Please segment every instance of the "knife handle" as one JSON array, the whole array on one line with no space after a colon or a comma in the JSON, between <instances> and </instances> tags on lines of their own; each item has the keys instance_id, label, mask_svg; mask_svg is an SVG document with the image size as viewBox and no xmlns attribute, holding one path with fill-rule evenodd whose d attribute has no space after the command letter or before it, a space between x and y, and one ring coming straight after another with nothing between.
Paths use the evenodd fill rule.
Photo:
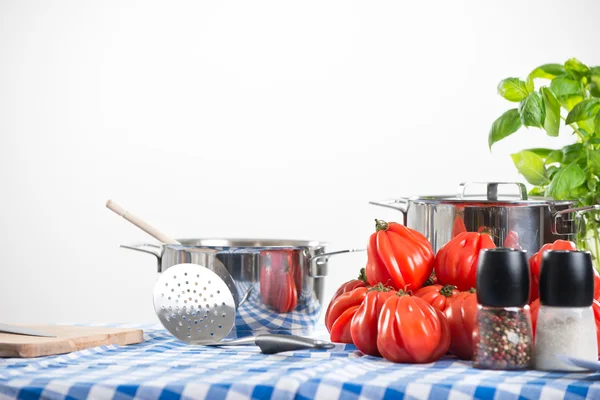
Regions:
<instances>
[{"instance_id":1,"label":"knife handle","mask_svg":"<svg viewBox=\"0 0 600 400\"><path fill-rule=\"evenodd\" d=\"M302 337L294 335L272 334L265 334L261 335L258 335L255 340L255 344L259 347L264 354L274 354L289 351L309 349L331 349L335 347L335 345L329 342Z\"/></svg>"}]
</instances>

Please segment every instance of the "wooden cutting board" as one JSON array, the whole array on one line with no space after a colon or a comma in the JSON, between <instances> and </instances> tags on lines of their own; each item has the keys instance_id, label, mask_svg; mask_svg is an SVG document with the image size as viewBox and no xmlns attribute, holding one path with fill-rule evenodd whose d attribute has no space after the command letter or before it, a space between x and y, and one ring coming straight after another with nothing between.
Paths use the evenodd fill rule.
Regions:
<instances>
[{"instance_id":1,"label":"wooden cutting board","mask_svg":"<svg viewBox=\"0 0 600 400\"><path fill-rule=\"evenodd\" d=\"M143 331L139 329L92 327L49 325L28 325L25 327L51 334L56 334L56 338L44 337L38 337L5 333L0 333L0 357L6 358L11 357L30 358L51 355L63 354L98 346L115 344L122 345L139 343L143 341Z\"/></svg>"}]
</instances>

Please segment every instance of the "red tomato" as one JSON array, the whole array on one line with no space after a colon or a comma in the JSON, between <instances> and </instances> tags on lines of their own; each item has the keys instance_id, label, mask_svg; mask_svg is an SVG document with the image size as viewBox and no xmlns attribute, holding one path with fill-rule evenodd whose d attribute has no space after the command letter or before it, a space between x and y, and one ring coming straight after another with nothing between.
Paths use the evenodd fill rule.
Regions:
<instances>
[{"instance_id":1,"label":"red tomato","mask_svg":"<svg viewBox=\"0 0 600 400\"><path fill-rule=\"evenodd\" d=\"M541 268L541 262L544 253L549 250L577 250L575 243L564 240L557 240L553 243L544 244L539 251L531 256L529 260L531 279L530 302L531 302L539 297L539 279Z\"/></svg>"},{"instance_id":2,"label":"red tomato","mask_svg":"<svg viewBox=\"0 0 600 400\"><path fill-rule=\"evenodd\" d=\"M423 287L415 292L414 295L421 298L434 307L443 312L446 308L446 307L450 302L453 296L457 295L459 292L456 288L456 286L451 285L447 285L443 286L438 284Z\"/></svg>"},{"instance_id":3,"label":"red tomato","mask_svg":"<svg viewBox=\"0 0 600 400\"><path fill-rule=\"evenodd\" d=\"M334 342L347 343L352 343L352 339L350 331L350 326L352 318L365 298L368 291L367 287L360 287L348 292L344 293L334 300L329 313L325 322L327 328L330 333L331 340Z\"/></svg>"},{"instance_id":4,"label":"red tomato","mask_svg":"<svg viewBox=\"0 0 600 400\"><path fill-rule=\"evenodd\" d=\"M366 281L365 268L361 268L358 279L354 279L344 283L337 289L329 303L325 316L325 321L327 321L329 313L331 308L334 303L334 300L342 294L350 291L355 289L359 287L366 287Z\"/></svg>"},{"instance_id":5,"label":"red tomato","mask_svg":"<svg viewBox=\"0 0 600 400\"><path fill-rule=\"evenodd\" d=\"M491 237L487 233L466 232L458 235L443 246L438 252L435 259L435 273L438 279L438 283L446 285L455 285L459 290L464 291L468 290L476 286L476 275L479 253L481 249L494 248L496 247Z\"/></svg>"},{"instance_id":6,"label":"red tomato","mask_svg":"<svg viewBox=\"0 0 600 400\"><path fill-rule=\"evenodd\" d=\"M354 315L352 320L350 329L352 340L356 346L362 353L374 356L381 356L377 348L378 319L384 303L390 296L394 296L398 292L387 290L381 285L379 289L375 288L370 290Z\"/></svg>"},{"instance_id":7,"label":"red tomato","mask_svg":"<svg viewBox=\"0 0 600 400\"><path fill-rule=\"evenodd\" d=\"M478 305L477 301L477 297L474 291L468 291L466 292L461 292L449 300L449 304L445 310L445 315L449 326L451 337L450 352L462 359L471 360L473 355L473 334L476 330L476 318Z\"/></svg>"},{"instance_id":8,"label":"red tomato","mask_svg":"<svg viewBox=\"0 0 600 400\"><path fill-rule=\"evenodd\" d=\"M404 295L388 297L382 308L378 323L377 348L384 358L393 362L410 363L426 363L435 361L448 351L450 343L450 334L448 324L442 312L436 309L419 297Z\"/></svg>"},{"instance_id":9,"label":"red tomato","mask_svg":"<svg viewBox=\"0 0 600 400\"><path fill-rule=\"evenodd\" d=\"M519 243L519 238L518 233L512 230L510 230L507 235L504 241L503 246L507 248L512 248L518 250L522 250L522 248Z\"/></svg>"},{"instance_id":10,"label":"red tomato","mask_svg":"<svg viewBox=\"0 0 600 400\"><path fill-rule=\"evenodd\" d=\"M455 219L454 220L452 233L452 237L454 237L461 233L466 232L467 232L467 230L464 221L461 216L457 215Z\"/></svg>"},{"instance_id":11,"label":"red tomato","mask_svg":"<svg viewBox=\"0 0 600 400\"><path fill-rule=\"evenodd\" d=\"M431 245L423 235L416 231L394 222L387 223L376 219L376 232L371 235L367 249L368 260L366 267L367 282L372 286L382 282L385 286L390 285L396 289L409 290L418 290L430 276L433 269L434 254Z\"/></svg>"},{"instance_id":12,"label":"red tomato","mask_svg":"<svg viewBox=\"0 0 600 400\"><path fill-rule=\"evenodd\" d=\"M296 285L296 270L299 266L293 260L292 252L285 252L280 250L275 252L265 252L261 253L262 259L266 260L264 265L261 265L260 272L260 292L263 303L280 313L285 313L293 311L296 307L298 298L298 291Z\"/></svg>"},{"instance_id":13,"label":"red tomato","mask_svg":"<svg viewBox=\"0 0 600 400\"><path fill-rule=\"evenodd\" d=\"M540 305L540 301L539 298L530 303L530 312L532 324L532 329L533 335L535 338L536 327L537 321L537 317Z\"/></svg>"}]
</instances>

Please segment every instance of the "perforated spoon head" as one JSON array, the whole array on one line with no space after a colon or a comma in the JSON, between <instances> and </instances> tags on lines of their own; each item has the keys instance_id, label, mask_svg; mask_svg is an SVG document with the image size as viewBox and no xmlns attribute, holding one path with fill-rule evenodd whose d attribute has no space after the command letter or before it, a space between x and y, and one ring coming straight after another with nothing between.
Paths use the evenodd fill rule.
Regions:
<instances>
[{"instance_id":1,"label":"perforated spoon head","mask_svg":"<svg viewBox=\"0 0 600 400\"><path fill-rule=\"evenodd\" d=\"M159 276L154 288L154 305L156 314L164 327L177 338L188 343L197 344L211 343L220 340L228 335L235 323L235 302L229 287L216 273L198 264L179 264L169 268Z\"/></svg>"}]
</instances>

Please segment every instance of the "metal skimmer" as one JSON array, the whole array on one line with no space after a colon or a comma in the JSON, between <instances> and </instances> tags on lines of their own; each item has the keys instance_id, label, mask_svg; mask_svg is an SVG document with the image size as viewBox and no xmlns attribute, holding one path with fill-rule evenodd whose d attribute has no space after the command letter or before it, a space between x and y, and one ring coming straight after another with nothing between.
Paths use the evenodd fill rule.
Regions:
<instances>
[{"instance_id":1,"label":"metal skimmer","mask_svg":"<svg viewBox=\"0 0 600 400\"><path fill-rule=\"evenodd\" d=\"M226 283L227 278L232 279L229 275L224 279L209 269L197 264L179 264L169 268L159 276L154 288L154 305L156 313L164 327L172 334L180 340L194 344L201 344L212 343L226 337L233 328L235 320L236 302L230 289Z\"/></svg>"}]
</instances>

